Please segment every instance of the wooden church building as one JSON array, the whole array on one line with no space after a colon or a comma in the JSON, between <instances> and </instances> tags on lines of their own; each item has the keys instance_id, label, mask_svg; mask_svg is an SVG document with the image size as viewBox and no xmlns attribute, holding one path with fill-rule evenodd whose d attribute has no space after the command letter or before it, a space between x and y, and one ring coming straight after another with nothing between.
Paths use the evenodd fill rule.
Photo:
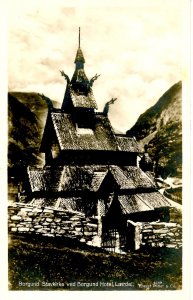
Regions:
<instances>
[{"instance_id":1,"label":"wooden church building","mask_svg":"<svg viewBox=\"0 0 193 300\"><path fill-rule=\"evenodd\" d=\"M97 103L93 94L93 83L97 75L90 80L86 76L84 68L85 60L80 45L80 32L79 34L79 45L75 59L75 70L71 80L62 70L61 74L67 81L66 89L61 109L55 109L49 101L48 106L48 114L41 145L40 151L45 154L45 167L28 167L28 173L30 192L30 198L34 205L55 206L62 209L81 212L88 216L97 216L99 224L99 233L101 240L101 246L105 246L107 239L113 235L125 240L127 220L138 221L169 221L169 203L162 194L158 192L151 171L150 162L143 155L135 138L115 133L109 120L107 111L97 112ZM139 157L142 157L143 164L138 164Z\"/></svg>"}]
</instances>

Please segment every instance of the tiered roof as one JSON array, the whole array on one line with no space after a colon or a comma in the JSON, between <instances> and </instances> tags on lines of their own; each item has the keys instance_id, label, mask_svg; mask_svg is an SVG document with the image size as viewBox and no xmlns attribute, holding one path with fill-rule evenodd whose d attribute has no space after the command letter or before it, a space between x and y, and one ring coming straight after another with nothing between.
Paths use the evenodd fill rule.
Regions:
<instances>
[{"instance_id":1,"label":"tiered roof","mask_svg":"<svg viewBox=\"0 0 193 300\"><path fill-rule=\"evenodd\" d=\"M74 107L77 108L86 108L97 109L97 104L94 97L93 93L91 89L89 89L87 94L81 94L77 92L70 86L69 85L69 90L72 102Z\"/></svg>"},{"instance_id":2,"label":"tiered roof","mask_svg":"<svg viewBox=\"0 0 193 300\"><path fill-rule=\"evenodd\" d=\"M111 166L101 166L97 165L77 166L67 165L69 166L48 167L42 168L28 168L28 174L29 178L32 192L38 192L45 191L50 192L73 191L91 191L95 192L99 190L103 181L109 172L113 177L120 190L139 190L143 189L145 194L146 189L155 191L155 185L153 181L139 168L134 166L127 167Z\"/></svg>"},{"instance_id":3,"label":"tiered roof","mask_svg":"<svg viewBox=\"0 0 193 300\"><path fill-rule=\"evenodd\" d=\"M52 130L54 131L60 148L60 150L89 150L112 151L120 151L129 152L140 153L141 151L135 139L130 137L120 137L115 135L111 126L109 119L101 113L102 114L95 114L93 121L93 128L91 128L87 131L79 130L74 123L71 114L67 114L63 112L59 111L60 112L51 112L49 120L46 124L42 141L41 151L44 152L47 150L47 146L48 140L53 138L51 134Z\"/></svg>"},{"instance_id":4,"label":"tiered roof","mask_svg":"<svg viewBox=\"0 0 193 300\"><path fill-rule=\"evenodd\" d=\"M123 214L127 214L134 213L142 211L150 211L155 209L156 208L165 207L170 206L170 204L162 194L157 191L151 191L147 193L138 193L130 195L120 195L118 196L118 200L121 205L121 207Z\"/></svg>"},{"instance_id":5,"label":"tiered roof","mask_svg":"<svg viewBox=\"0 0 193 300\"><path fill-rule=\"evenodd\" d=\"M59 208L82 212L91 211L96 214L97 198L93 197L89 197L85 202L84 196L90 192L95 195L104 191L107 183L110 189L107 203L102 204L105 200L100 197L101 205L100 210L109 210L115 198L119 203L123 214L128 214L143 211L153 210L160 207L170 206L169 202L157 190L153 179L136 166L100 165L93 164L82 166L66 165L60 166L54 165L41 168L28 168L28 173L30 185L34 203L46 206L59 206ZM84 71L84 66L85 60L80 45L80 32L79 34L79 46L75 60L76 67L71 82L66 74L62 73L67 80L67 86L63 104L60 110L53 109L49 112L41 147L42 152L49 152L51 147L57 143L60 151L83 151L92 150L94 159L95 151L116 152L122 152L128 156L128 162L130 153L136 153L131 157L136 157L141 151L135 138L116 134L113 130L107 115L94 112L97 107L92 90L92 80L89 81ZM81 122L80 117L84 118L88 116L88 122ZM116 192L116 197L111 196ZM131 163L134 164L135 160L134 158ZM86 123L87 127L83 128Z\"/></svg>"}]
</instances>

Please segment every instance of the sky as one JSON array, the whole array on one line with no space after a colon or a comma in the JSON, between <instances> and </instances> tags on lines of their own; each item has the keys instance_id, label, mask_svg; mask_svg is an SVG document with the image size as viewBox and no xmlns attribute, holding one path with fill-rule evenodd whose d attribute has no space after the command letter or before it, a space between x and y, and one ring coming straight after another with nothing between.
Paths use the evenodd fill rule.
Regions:
<instances>
[{"instance_id":1,"label":"sky","mask_svg":"<svg viewBox=\"0 0 193 300\"><path fill-rule=\"evenodd\" d=\"M118 99L110 108L109 117L113 127L120 131L124 132L133 126L140 114L156 103L161 96L174 84L182 79L183 30L184 14L183 0L135 0L119 1L119 6L111 4L107 1L90 2L93 4L80 5L78 1L74 1L70 4L64 1L25 0L27 1L16 0L18 1L9 1L8 30L8 81L9 91L34 92L43 93L51 99L62 102L65 90L66 83L58 70L64 70L71 79L75 67L74 62L78 45L78 28L81 27L81 47L86 61L85 71L89 79L97 73L102 75L94 82L93 89L94 95L98 105L98 110L102 111L105 103L113 97Z\"/></svg>"}]
</instances>

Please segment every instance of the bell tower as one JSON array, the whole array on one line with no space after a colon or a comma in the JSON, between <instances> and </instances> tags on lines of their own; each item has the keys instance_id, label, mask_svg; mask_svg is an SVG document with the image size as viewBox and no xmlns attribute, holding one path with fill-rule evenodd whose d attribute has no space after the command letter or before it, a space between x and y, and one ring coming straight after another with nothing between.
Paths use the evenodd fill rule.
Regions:
<instances>
[{"instance_id":1,"label":"bell tower","mask_svg":"<svg viewBox=\"0 0 193 300\"><path fill-rule=\"evenodd\" d=\"M75 63L75 68L71 81L69 78L62 70L60 74L66 78L67 84L63 102L61 108L65 113L69 113L73 115L73 119L77 126L81 128L92 128L94 120L94 113L96 108L97 110L97 105L93 94L92 87L94 82L99 76L97 74L89 80L85 73L84 67L85 61L83 53L80 47L81 36L80 35L80 28L79 26L78 47L74 63Z\"/></svg>"}]
</instances>

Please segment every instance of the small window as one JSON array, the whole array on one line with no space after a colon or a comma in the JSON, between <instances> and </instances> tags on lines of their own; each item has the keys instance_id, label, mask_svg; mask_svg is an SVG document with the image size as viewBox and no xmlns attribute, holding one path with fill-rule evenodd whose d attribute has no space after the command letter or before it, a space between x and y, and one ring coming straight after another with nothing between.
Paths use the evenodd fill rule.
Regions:
<instances>
[{"instance_id":1,"label":"small window","mask_svg":"<svg viewBox=\"0 0 193 300\"><path fill-rule=\"evenodd\" d=\"M90 128L82 128L78 127L78 124L76 124L76 131L78 135L93 135L94 133L94 131Z\"/></svg>"}]
</instances>

